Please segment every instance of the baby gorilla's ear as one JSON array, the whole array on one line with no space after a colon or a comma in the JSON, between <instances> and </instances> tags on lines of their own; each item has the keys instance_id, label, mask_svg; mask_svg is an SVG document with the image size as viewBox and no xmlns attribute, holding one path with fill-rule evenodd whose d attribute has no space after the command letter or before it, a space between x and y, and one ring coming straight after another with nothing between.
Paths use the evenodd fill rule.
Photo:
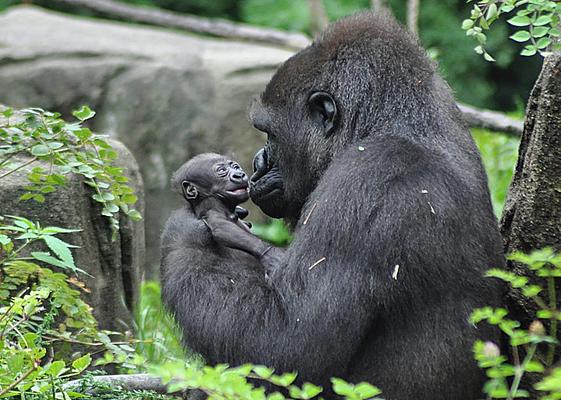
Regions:
<instances>
[{"instance_id":1,"label":"baby gorilla's ear","mask_svg":"<svg viewBox=\"0 0 561 400\"><path fill-rule=\"evenodd\" d=\"M195 185L188 181L183 181L182 184L182 190L184 195L187 200L193 200L197 198L199 194L197 189Z\"/></svg>"}]
</instances>

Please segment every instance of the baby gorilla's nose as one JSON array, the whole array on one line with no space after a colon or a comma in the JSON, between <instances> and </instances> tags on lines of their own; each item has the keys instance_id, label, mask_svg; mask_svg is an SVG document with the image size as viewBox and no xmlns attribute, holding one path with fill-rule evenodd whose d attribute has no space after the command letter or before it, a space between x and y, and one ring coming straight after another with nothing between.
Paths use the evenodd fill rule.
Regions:
<instances>
[{"instance_id":1,"label":"baby gorilla's nose","mask_svg":"<svg viewBox=\"0 0 561 400\"><path fill-rule=\"evenodd\" d=\"M242 171L235 171L237 172L233 172L231 176L231 181L235 183L247 183L248 179L247 175Z\"/></svg>"}]
</instances>

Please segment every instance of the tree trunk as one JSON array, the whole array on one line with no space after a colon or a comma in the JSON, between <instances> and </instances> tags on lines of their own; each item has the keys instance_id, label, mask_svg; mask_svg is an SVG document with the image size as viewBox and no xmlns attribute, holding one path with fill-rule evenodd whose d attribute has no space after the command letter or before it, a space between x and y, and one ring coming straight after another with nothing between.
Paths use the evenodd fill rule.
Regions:
<instances>
[{"instance_id":1,"label":"tree trunk","mask_svg":"<svg viewBox=\"0 0 561 400\"><path fill-rule=\"evenodd\" d=\"M407 26L410 31L416 35L418 35L418 24L420 5L420 0L407 0Z\"/></svg>"},{"instance_id":2,"label":"tree trunk","mask_svg":"<svg viewBox=\"0 0 561 400\"><path fill-rule=\"evenodd\" d=\"M371 0L371 8L377 11L381 9L382 8L386 7L385 0Z\"/></svg>"},{"instance_id":3,"label":"tree trunk","mask_svg":"<svg viewBox=\"0 0 561 400\"><path fill-rule=\"evenodd\" d=\"M328 24L329 20L324 6L322 0L309 0L310 10L310 30L313 36L315 37L323 31Z\"/></svg>"},{"instance_id":4,"label":"tree trunk","mask_svg":"<svg viewBox=\"0 0 561 400\"><path fill-rule=\"evenodd\" d=\"M234 23L226 20L203 18L150 7L136 6L111 0L55 0L59 3L92 11L97 15L108 16L132 22L161 26L204 34L278 45L295 49L300 49L309 45L311 41L304 34L293 32L286 32L268 28L260 28L247 24Z\"/></svg>"},{"instance_id":5,"label":"tree trunk","mask_svg":"<svg viewBox=\"0 0 561 400\"><path fill-rule=\"evenodd\" d=\"M528 252L546 247L550 247L561 253L561 52L546 57L539 77L530 95L514 178L509 190L501 222L501 229L507 254L517 251ZM529 301L513 291L509 296L509 305L511 309L511 316L526 324L533 318L535 309ZM508 269L527 276L527 268L512 262L507 262Z\"/></svg>"}]
</instances>

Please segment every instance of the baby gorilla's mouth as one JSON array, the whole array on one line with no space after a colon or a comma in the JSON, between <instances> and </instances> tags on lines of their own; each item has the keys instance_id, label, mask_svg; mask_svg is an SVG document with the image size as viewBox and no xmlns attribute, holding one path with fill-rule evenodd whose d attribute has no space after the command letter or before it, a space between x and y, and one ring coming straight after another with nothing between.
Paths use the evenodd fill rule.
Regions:
<instances>
[{"instance_id":1,"label":"baby gorilla's mouth","mask_svg":"<svg viewBox=\"0 0 561 400\"><path fill-rule=\"evenodd\" d=\"M241 187L233 190L229 190L228 193L230 193L236 195L248 194L249 192L249 187L247 186L245 187Z\"/></svg>"}]
</instances>

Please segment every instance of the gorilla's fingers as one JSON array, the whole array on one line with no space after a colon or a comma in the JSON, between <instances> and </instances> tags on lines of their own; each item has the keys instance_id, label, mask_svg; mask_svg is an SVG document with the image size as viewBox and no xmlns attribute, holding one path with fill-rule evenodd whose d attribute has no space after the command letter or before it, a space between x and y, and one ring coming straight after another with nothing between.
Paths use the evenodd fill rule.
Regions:
<instances>
[{"instance_id":1,"label":"gorilla's fingers","mask_svg":"<svg viewBox=\"0 0 561 400\"><path fill-rule=\"evenodd\" d=\"M235 212L239 219L245 219L248 215L249 214L248 210L240 206L236 206L235 211Z\"/></svg>"}]
</instances>

